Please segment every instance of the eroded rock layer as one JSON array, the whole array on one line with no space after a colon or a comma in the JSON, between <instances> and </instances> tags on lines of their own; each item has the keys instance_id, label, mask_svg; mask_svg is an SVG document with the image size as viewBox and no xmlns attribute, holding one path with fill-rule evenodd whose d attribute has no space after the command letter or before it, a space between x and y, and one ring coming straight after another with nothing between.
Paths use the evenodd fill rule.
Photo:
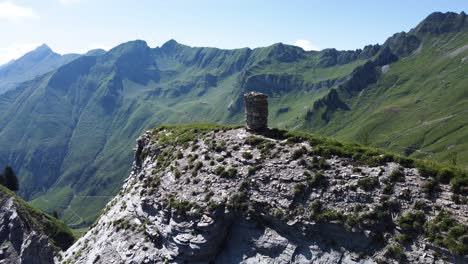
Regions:
<instances>
[{"instance_id":1,"label":"eroded rock layer","mask_svg":"<svg viewBox=\"0 0 468 264\"><path fill-rule=\"evenodd\" d=\"M0 263L50 264L54 263L54 258L60 255L60 251L67 248L73 243L74 239L70 231L65 227L63 223L32 208L18 197L4 187L0 185Z\"/></svg>"}]
</instances>

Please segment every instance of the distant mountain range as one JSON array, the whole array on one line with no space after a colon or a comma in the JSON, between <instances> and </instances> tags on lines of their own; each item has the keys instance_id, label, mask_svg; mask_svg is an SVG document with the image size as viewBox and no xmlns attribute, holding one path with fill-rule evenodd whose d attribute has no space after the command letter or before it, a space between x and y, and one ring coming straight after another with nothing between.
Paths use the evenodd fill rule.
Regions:
<instances>
[{"instance_id":1,"label":"distant mountain range","mask_svg":"<svg viewBox=\"0 0 468 264\"><path fill-rule=\"evenodd\" d=\"M387 149L410 156L455 163L464 167L468 166L468 106L468 26L465 13L434 13L409 32L396 33L382 45L370 45L356 51L340 51L333 49L306 52L300 48L279 43L265 48L225 50L213 48L196 48L183 45L171 40L160 47L150 49L144 41L133 41L122 44L107 52L96 51L83 55L56 55L45 45L0 69L0 114L0 164L10 165L16 168L21 181L21 195L45 211L59 210L64 219L74 226L86 225L94 221L99 211L118 190L129 171L133 153L129 151L134 145L134 140L145 130L162 123L216 122L225 123L241 123L243 119L241 94L253 90L267 93L270 97L270 125L276 127L305 130Z\"/></svg>"},{"instance_id":2,"label":"distant mountain range","mask_svg":"<svg viewBox=\"0 0 468 264\"><path fill-rule=\"evenodd\" d=\"M344 139L357 141L415 157L455 163L463 167L468 168L468 21L465 13L434 13L409 32L398 33L389 38L383 46L381 57L386 57L387 62L377 58L355 69L350 79L342 85L330 91L328 95L317 101L307 113L304 127L320 134L332 135Z\"/></svg>"},{"instance_id":3,"label":"distant mountain range","mask_svg":"<svg viewBox=\"0 0 468 264\"><path fill-rule=\"evenodd\" d=\"M13 88L21 83L35 78L61 66L75 59L81 55L77 54L71 54L61 55L53 52L45 43L34 50L26 54L17 60L13 60L4 65L0 66L0 94L1 94Z\"/></svg>"}]
</instances>

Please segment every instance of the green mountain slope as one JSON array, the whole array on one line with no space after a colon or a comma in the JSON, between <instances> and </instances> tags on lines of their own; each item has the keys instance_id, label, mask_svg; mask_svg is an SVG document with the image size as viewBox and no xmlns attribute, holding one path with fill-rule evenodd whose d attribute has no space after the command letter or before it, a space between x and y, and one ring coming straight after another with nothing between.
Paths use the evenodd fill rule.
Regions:
<instances>
[{"instance_id":1,"label":"green mountain slope","mask_svg":"<svg viewBox=\"0 0 468 264\"><path fill-rule=\"evenodd\" d=\"M33 79L73 60L81 55L75 54L60 55L52 51L47 45L43 44L34 50L26 54L17 60L14 60L4 65L0 66L0 94L12 89L17 85L25 81Z\"/></svg>"},{"instance_id":2,"label":"green mountain slope","mask_svg":"<svg viewBox=\"0 0 468 264\"><path fill-rule=\"evenodd\" d=\"M162 123L210 122L239 123L243 119L241 95L247 91L258 90L268 93L271 98L272 123L290 127L297 124L310 102L323 95L331 88L344 81L354 68L379 52L380 46L368 46L364 50L346 51L327 50L319 52L306 52L296 47L278 44L266 48L227 50L211 48L193 48L179 44L172 40L159 48L151 49L142 41L133 41L121 45L100 56L82 56L37 79L27 82L0 97L0 164L9 164L17 169L21 182L21 195L45 211L58 210L66 221L74 226L89 224L94 220L100 210L115 193L130 170L128 165L132 158L131 149L136 138L146 129Z\"/></svg>"},{"instance_id":3,"label":"green mountain slope","mask_svg":"<svg viewBox=\"0 0 468 264\"><path fill-rule=\"evenodd\" d=\"M413 157L455 162L464 167L468 166L468 51L468 22L464 13L459 15L452 13L434 13L408 33L396 34L382 46L388 47L389 54L399 58L396 62L382 63L377 60L360 69L359 74L370 77L367 82L355 85L349 82L342 85L317 103L309 111L303 126L308 130L348 140L353 140L390 150Z\"/></svg>"}]
</instances>

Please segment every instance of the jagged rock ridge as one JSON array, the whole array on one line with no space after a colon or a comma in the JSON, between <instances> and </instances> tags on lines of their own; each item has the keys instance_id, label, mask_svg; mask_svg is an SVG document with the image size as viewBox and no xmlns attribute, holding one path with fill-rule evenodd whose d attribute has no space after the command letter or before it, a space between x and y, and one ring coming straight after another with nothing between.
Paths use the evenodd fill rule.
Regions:
<instances>
[{"instance_id":1,"label":"jagged rock ridge","mask_svg":"<svg viewBox=\"0 0 468 264\"><path fill-rule=\"evenodd\" d=\"M51 217L37 211L31 207L11 192L4 187L0 185L0 263L14 263L37 264L43 264L54 263L54 258L60 257L60 250L66 250L74 241L74 237L64 224Z\"/></svg>"},{"instance_id":2,"label":"jagged rock ridge","mask_svg":"<svg viewBox=\"0 0 468 264\"><path fill-rule=\"evenodd\" d=\"M99 220L85 235L64 254L64 263L328 263L373 263L409 261L415 263L466 263L468 228L462 225L468 218L467 202L453 202L451 196L465 193L467 188L454 182L458 172L450 170L442 173L422 162L399 157L355 145L345 144L305 134L294 134L270 129L264 136L252 134L242 128L205 125L187 126L165 126L147 132L139 138L133 170L119 194L108 204ZM427 172L432 170L446 176L445 181L452 179L452 184L427 184L432 181Z\"/></svg>"}]
</instances>

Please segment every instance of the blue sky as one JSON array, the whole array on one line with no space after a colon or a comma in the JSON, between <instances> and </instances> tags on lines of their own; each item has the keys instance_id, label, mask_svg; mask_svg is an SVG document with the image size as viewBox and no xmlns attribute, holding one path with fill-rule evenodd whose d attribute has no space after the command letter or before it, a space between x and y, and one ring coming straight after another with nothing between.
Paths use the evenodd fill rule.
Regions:
<instances>
[{"instance_id":1,"label":"blue sky","mask_svg":"<svg viewBox=\"0 0 468 264\"><path fill-rule=\"evenodd\" d=\"M231 48L267 46L279 42L298 45L308 49L320 49L333 47L339 49L357 49L369 44L382 43L393 33L409 30L433 11L468 12L468 0L391 0L386 1L366 0L357 1L341 0L234 0L228 1L212 0L61 0L0 0L0 65L43 43L47 43L55 52L64 53L76 52L81 53L94 48L103 48L108 49L120 43L136 39L146 40L151 47L159 46L170 39L192 46L208 46L224 48Z\"/></svg>"}]
</instances>

